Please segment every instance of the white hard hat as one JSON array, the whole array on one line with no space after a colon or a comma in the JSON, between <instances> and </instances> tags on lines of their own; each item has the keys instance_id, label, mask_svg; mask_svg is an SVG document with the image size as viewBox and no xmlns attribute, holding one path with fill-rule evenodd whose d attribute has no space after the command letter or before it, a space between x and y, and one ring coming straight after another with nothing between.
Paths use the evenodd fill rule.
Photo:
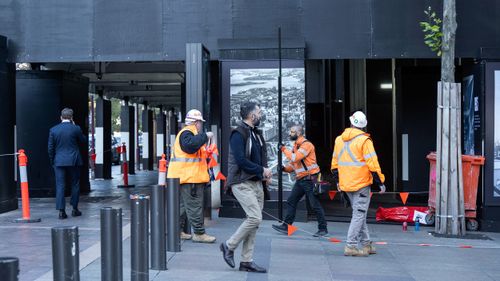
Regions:
<instances>
[{"instance_id":1,"label":"white hard hat","mask_svg":"<svg viewBox=\"0 0 500 281\"><path fill-rule=\"evenodd\" d=\"M359 111L356 111L353 115L349 117L351 123L354 127L361 128L365 128L367 125L367 121L366 116L363 112Z\"/></svg>"},{"instance_id":2,"label":"white hard hat","mask_svg":"<svg viewBox=\"0 0 500 281\"><path fill-rule=\"evenodd\" d=\"M192 121L190 122L199 121L205 122L205 120L203 118L202 114L199 110L193 109L191 109L187 114L185 120L185 122Z\"/></svg>"}]
</instances>

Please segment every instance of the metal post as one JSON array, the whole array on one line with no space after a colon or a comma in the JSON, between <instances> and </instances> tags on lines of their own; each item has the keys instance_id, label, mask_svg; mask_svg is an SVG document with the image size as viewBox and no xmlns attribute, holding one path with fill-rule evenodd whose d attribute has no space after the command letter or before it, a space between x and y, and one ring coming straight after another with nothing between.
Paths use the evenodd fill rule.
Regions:
<instances>
[{"instance_id":1,"label":"metal post","mask_svg":"<svg viewBox=\"0 0 500 281\"><path fill-rule=\"evenodd\" d=\"M18 281L19 269L19 262L18 258L14 257L0 257L0 275L2 278L2 280L9 281Z\"/></svg>"},{"instance_id":2,"label":"metal post","mask_svg":"<svg viewBox=\"0 0 500 281\"><path fill-rule=\"evenodd\" d=\"M53 227L51 231L52 241L52 250L53 272L53 281L80 281L79 268L79 251L78 230L78 226L62 226L60 227Z\"/></svg>"},{"instance_id":3,"label":"metal post","mask_svg":"<svg viewBox=\"0 0 500 281\"><path fill-rule=\"evenodd\" d=\"M123 281L122 236L122 209L114 209L110 207L106 207L100 209L101 225L101 281Z\"/></svg>"},{"instance_id":4,"label":"metal post","mask_svg":"<svg viewBox=\"0 0 500 281\"><path fill-rule=\"evenodd\" d=\"M157 270L167 270L166 255L165 227L165 186L157 185L152 187L151 204L151 268Z\"/></svg>"},{"instance_id":5,"label":"metal post","mask_svg":"<svg viewBox=\"0 0 500 281\"><path fill-rule=\"evenodd\" d=\"M149 241L148 237L149 225L149 196L137 194L135 195L130 195L131 203L131 281L149 281Z\"/></svg>"},{"instance_id":6,"label":"metal post","mask_svg":"<svg viewBox=\"0 0 500 281\"><path fill-rule=\"evenodd\" d=\"M282 144L282 69L281 46L281 26L278 30L278 42L279 64L278 87L278 145ZM278 162L277 166L278 174L278 216L280 221L284 220L283 219L283 196L282 173L282 153L278 148Z\"/></svg>"},{"instance_id":7,"label":"metal post","mask_svg":"<svg viewBox=\"0 0 500 281\"><path fill-rule=\"evenodd\" d=\"M180 210L180 191L179 193L180 186L178 178L168 178L167 187L167 247L168 251L175 252L181 252L180 235L180 226L179 222Z\"/></svg>"}]
</instances>

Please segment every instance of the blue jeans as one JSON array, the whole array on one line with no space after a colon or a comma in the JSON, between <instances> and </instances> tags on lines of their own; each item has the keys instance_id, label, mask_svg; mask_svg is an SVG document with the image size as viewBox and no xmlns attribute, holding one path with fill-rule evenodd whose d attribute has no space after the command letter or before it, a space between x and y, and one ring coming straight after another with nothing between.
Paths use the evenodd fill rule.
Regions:
<instances>
[{"instance_id":1,"label":"blue jeans","mask_svg":"<svg viewBox=\"0 0 500 281\"><path fill-rule=\"evenodd\" d=\"M65 209L65 189L66 177L69 177L70 182L71 186L71 199L70 203L75 210L78 206L80 187L79 188L80 172L80 167L76 166L54 166L55 177L56 187L56 209L61 210Z\"/></svg>"},{"instance_id":2,"label":"blue jeans","mask_svg":"<svg viewBox=\"0 0 500 281\"><path fill-rule=\"evenodd\" d=\"M327 224L325 218L324 211L319 201L313 192L313 185L312 180L302 179L296 181L292 190L292 191L287 200L287 214L284 221L288 224L293 224L295 218L297 205L301 198L305 195L311 206L315 210L318 223L318 230L327 230Z\"/></svg>"}]
</instances>

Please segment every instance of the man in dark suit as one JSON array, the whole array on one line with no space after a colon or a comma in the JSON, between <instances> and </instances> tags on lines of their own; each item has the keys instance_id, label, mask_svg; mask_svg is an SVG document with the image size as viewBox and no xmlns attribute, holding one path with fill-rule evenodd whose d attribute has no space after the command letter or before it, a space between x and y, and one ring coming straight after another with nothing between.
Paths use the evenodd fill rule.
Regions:
<instances>
[{"instance_id":1,"label":"man in dark suit","mask_svg":"<svg viewBox=\"0 0 500 281\"><path fill-rule=\"evenodd\" d=\"M74 124L73 117L73 110L69 108L64 108L61 112L61 123L51 128L49 133L48 146L48 151L50 162L54 169L56 185L56 207L59 211L59 219L66 219L67 215L65 211L65 200L64 193L66 176L69 177L71 184L71 199L70 203L73 207L72 216L80 216L83 214L78 210L79 192L80 168L83 164L82 158L78 147L85 144L85 138L80 127Z\"/></svg>"}]
</instances>

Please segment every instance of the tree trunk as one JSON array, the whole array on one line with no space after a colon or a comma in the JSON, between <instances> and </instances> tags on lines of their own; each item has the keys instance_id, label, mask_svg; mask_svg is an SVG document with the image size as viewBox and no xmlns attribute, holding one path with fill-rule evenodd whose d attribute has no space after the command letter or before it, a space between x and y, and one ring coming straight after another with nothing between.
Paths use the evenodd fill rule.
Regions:
<instances>
[{"instance_id":1,"label":"tree trunk","mask_svg":"<svg viewBox=\"0 0 500 281\"><path fill-rule=\"evenodd\" d=\"M452 83L455 82L454 76L455 70L454 64L455 52L455 38L457 26L456 17L456 9L455 0L444 0L443 7L443 25L442 30L443 34L442 41L442 54L441 77L441 82L448 82Z\"/></svg>"},{"instance_id":2,"label":"tree trunk","mask_svg":"<svg viewBox=\"0 0 500 281\"><path fill-rule=\"evenodd\" d=\"M461 236L465 235L465 224L463 200L463 182L461 166L462 165L461 154L461 128L461 97L460 84L454 82L455 35L457 26L456 19L456 11L455 0L444 0L443 13L443 23L441 80L438 84L437 154L436 173L436 220L435 229L436 233L450 235Z\"/></svg>"}]
</instances>

